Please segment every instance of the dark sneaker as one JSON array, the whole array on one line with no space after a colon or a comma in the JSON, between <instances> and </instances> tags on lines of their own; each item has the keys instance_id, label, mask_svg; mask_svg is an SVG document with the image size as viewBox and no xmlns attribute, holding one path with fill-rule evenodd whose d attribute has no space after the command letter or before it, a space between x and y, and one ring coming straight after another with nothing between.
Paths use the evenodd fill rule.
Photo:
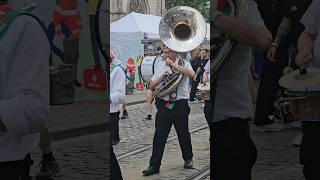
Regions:
<instances>
[{"instance_id":1,"label":"dark sneaker","mask_svg":"<svg viewBox=\"0 0 320 180\"><path fill-rule=\"evenodd\" d=\"M154 174L159 173L159 168L154 168L156 167L149 166L148 169L144 170L143 173L144 176L149 176Z\"/></svg>"},{"instance_id":2,"label":"dark sneaker","mask_svg":"<svg viewBox=\"0 0 320 180\"><path fill-rule=\"evenodd\" d=\"M121 140L112 140L112 145L117 145L120 141Z\"/></svg>"},{"instance_id":3,"label":"dark sneaker","mask_svg":"<svg viewBox=\"0 0 320 180\"><path fill-rule=\"evenodd\" d=\"M152 116L149 115L145 118L143 119L147 120L152 120Z\"/></svg>"},{"instance_id":4,"label":"dark sneaker","mask_svg":"<svg viewBox=\"0 0 320 180\"><path fill-rule=\"evenodd\" d=\"M184 164L184 167L185 169L189 169L193 168L193 161L191 160L186 160Z\"/></svg>"},{"instance_id":5,"label":"dark sneaker","mask_svg":"<svg viewBox=\"0 0 320 180\"><path fill-rule=\"evenodd\" d=\"M49 161L45 161L43 160L39 163L41 164L41 168L40 172L36 175L36 180L46 180L51 179L59 172L59 168L58 164L56 160Z\"/></svg>"},{"instance_id":6,"label":"dark sneaker","mask_svg":"<svg viewBox=\"0 0 320 180\"><path fill-rule=\"evenodd\" d=\"M128 117L128 112L127 111L123 111L123 115L122 115L121 119L127 119Z\"/></svg>"}]
</instances>

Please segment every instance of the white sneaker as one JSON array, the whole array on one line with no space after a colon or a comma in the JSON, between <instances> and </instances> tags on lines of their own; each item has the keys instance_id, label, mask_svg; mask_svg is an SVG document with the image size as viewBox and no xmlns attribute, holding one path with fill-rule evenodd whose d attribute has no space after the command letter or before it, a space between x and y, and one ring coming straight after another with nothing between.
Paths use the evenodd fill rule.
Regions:
<instances>
[{"instance_id":1,"label":"white sneaker","mask_svg":"<svg viewBox=\"0 0 320 180\"><path fill-rule=\"evenodd\" d=\"M281 124L275 123L271 123L273 124L264 125L260 127L257 127L260 129L264 132L277 132L282 130L283 129L283 125Z\"/></svg>"}]
</instances>

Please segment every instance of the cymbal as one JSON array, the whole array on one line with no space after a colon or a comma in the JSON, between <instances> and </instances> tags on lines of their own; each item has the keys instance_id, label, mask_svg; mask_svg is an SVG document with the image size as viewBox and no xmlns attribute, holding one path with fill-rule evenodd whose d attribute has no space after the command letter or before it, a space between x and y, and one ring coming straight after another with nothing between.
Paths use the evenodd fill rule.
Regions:
<instances>
[{"instance_id":1,"label":"cymbal","mask_svg":"<svg viewBox=\"0 0 320 180\"><path fill-rule=\"evenodd\" d=\"M279 85L287 89L291 89L304 90L309 87L320 85L320 68L315 68L311 67L306 69L307 71L307 73L303 75L301 75L299 69L297 70L292 71L285 75L281 77L279 81Z\"/></svg>"},{"instance_id":2,"label":"cymbal","mask_svg":"<svg viewBox=\"0 0 320 180\"><path fill-rule=\"evenodd\" d=\"M210 91L210 84L209 83L205 84L200 83L197 87L198 90L203 91Z\"/></svg>"}]
</instances>

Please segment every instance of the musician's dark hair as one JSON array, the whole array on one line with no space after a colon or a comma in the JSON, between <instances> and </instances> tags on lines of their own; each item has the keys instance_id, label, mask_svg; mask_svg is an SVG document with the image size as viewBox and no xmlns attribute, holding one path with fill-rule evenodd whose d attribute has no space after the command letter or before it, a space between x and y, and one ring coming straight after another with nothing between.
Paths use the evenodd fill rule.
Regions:
<instances>
[{"instance_id":1,"label":"musician's dark hair","mask_svg":"<svg viewBox=\"0 0 320 180\"><path fill-rule=\"evenodd\" d=\"M207 53L210 51L207 49L201 49L203 50Z\"/></svg>"}]
</instances>

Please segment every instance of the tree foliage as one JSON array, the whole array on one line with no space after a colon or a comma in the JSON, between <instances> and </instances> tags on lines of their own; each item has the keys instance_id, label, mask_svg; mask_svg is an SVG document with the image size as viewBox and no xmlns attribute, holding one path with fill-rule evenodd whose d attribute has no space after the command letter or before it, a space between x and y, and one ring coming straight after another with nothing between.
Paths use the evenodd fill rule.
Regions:
<instances>
[{"instance_id":1,"label":"tree foliage","mask_svg":"<svg viewBox=\"0 0 320 180\"><path fill-rule=\"evenodd\" d=\"M209 23L210 15L210 8L207 4L211 2L207 0L166 0L165 2L166 6L166 10L168 10L174 7L179 6L188 6L197 9L203 15L206 20L207 23Z\"/></svg>"}]
</instances>

